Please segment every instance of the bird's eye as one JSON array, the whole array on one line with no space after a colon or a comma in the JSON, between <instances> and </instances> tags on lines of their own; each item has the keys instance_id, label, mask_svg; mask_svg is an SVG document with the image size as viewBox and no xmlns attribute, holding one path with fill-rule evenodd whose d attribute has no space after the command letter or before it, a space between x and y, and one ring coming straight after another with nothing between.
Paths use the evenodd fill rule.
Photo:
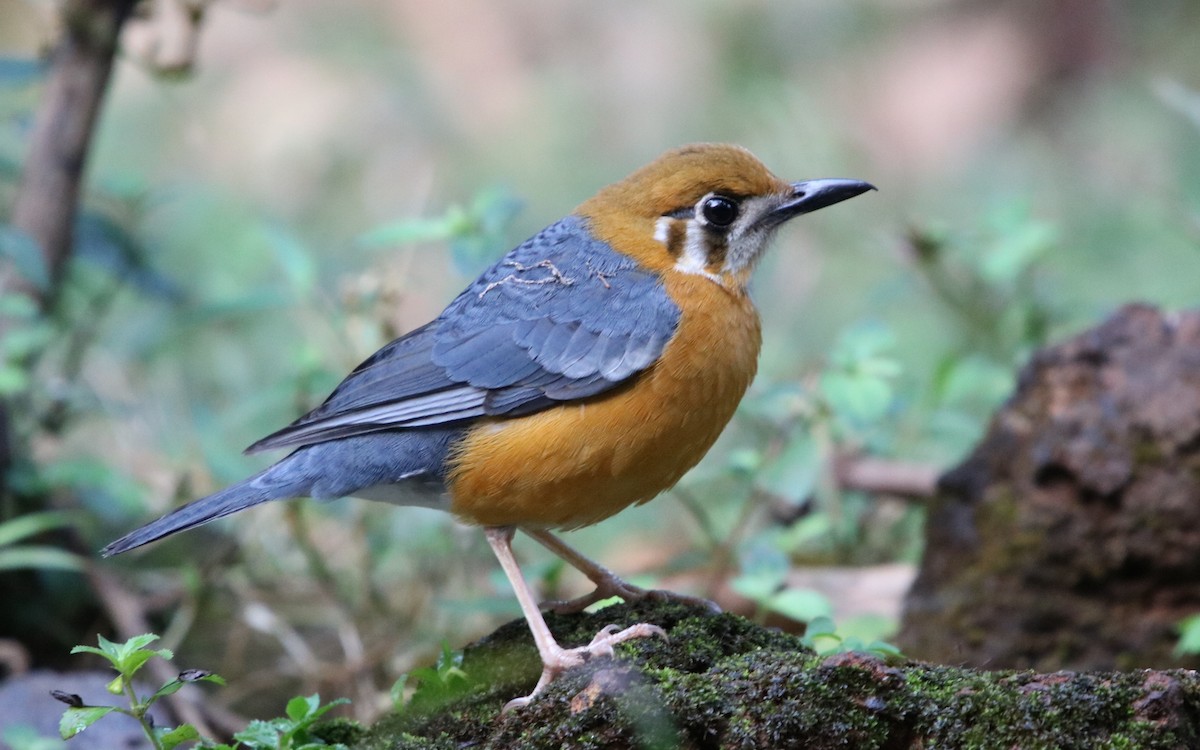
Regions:
<instances>
[{"instance_id":1,"label":"bird's eye","mask_svg":"<svg viewBox=\"0 0 1200 750\"><path fill-rule=\"evenodd\" d=\"M736 219L738 215L738 207L737 203L726 197L714 195L703 200L701 207L701 211L704 221L711 226L722 228L730 226Z\"/></svg>"}]
</instances>

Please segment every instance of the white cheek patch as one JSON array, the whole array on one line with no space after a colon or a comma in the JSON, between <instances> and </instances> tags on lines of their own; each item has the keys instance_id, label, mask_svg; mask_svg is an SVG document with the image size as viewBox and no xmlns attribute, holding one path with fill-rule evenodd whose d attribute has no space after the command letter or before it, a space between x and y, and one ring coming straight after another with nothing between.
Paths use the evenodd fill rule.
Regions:
<instances>
[{"instance_id":1,"label":"white cheek patch","mask_svg":"<svg viewBox=\"0 0 1200 750\"><path fill-rule=\"evenodd\" d=\"M750 232L752 233L730 237L728 241L726 259L721 270L727 272L737 273L749 266L760 256L769 238L761 232Z\"/></svg>"},{"instance_id":2,"label":"white cheek patch","mask_svg":"<svg viewBox=\"0 0 1200 750\"><path fill-rule=\"evenodd\" d=\"M655 227L654 239L665 246L669 246L669 231L674 219L664 215L657 220Z\"/></svg>"},{"instance_id":3,"label":"white cheek patch","mask_svg":"<svg viewBox=\"0 0 1200 750\"><path fill-rule=\"evenodd\" d=\"M753 266L772 239L773 231L755 228L759 221L775 204L774 199L763 197L748 198L743 204L741 217L737 224L727 236L727 250L722 270L728 273L739 273Z\"/></svg>"},{"instance_id":4,"label":"white cheek patch","mask_svg":"<svg viewBox=\"0 0 1200 750\"><path fill-rule=\"evenodd\" d=\"M721 281L719 276L710 272L706 268L708 257L706 242L707 238L704 230L695 219L686 221L684 248L675 266L676 270L685 273L703 276L719 284Z\"/></svg>"}]
</instances>

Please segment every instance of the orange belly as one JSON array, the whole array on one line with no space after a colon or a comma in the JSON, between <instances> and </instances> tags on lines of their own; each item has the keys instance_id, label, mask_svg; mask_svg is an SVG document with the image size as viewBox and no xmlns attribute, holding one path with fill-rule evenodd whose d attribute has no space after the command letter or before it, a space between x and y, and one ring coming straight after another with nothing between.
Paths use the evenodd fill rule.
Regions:
<instances>
[{"instance_id":1,"label":"orange belly","mask_svg":"<svg viewBox=\"0 0 1200 750\"><path fill-rule=\"evenodd\" d=\"M631 384L583 403L562 405L527 417L482 422L465 437L453 457L447 481L452 512L467 522L491 526L522 525L550 528L576 528L597 522L634 503L646 502L674 484L703 457L728 422L754 376L761 339L758 316L745 293L728 291L700 276L671 273L665 281L668 292L683 311L677 330L659 360Z\"/></svg>"}]
</instances>

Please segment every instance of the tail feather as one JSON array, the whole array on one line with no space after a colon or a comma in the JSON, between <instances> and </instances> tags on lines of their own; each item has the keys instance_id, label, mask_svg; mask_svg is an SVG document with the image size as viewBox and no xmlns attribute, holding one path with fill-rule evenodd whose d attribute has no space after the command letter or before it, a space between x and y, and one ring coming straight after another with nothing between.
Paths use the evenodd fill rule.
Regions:
<instances>
[{"instance_id":1,"label":"tail feather","mask_svg":"<svg viewBox=\"0 0 1200 750\"><path fill-rule=\"evenodd\" d=\"M466 428L460 426L451 428L377 432L301 447L255 476L186 505L128 534L105 547L100 554L106 557L122 553L164 537L272 500L306 496L322 499L332 499L356 494L362 490L400 485L425 490L440 486L440 478L453 442L461 437ZM378 491L362 495L399 503L395 492ZM419 496L405 497L405 504L429 504Z\"/></svg>"},{"instance_id":2,"label":"tail feather","mask_svg":"<svg viewBox=\"0 0 1200 750\"><path fill-rule=\"evenodd\" d=\"M304 488L285 483L270 482L270 475L277 465L259 474L210 495L187 504L150 523L135 530L106 546L100 553L104 558L131 550L177 532L192 528L271 500L293 497L303 493Z\"/></svg>"}]
</instances>

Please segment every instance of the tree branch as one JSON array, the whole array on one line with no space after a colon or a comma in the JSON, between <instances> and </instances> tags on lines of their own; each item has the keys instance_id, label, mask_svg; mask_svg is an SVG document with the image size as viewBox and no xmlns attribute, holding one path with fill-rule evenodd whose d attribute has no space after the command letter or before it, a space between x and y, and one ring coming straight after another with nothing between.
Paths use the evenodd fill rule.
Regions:
<instances>
[{"instance_id":1,"label":"tree branch","mask_svg":"<svg viewBox=\"0 0 1200 750\"><path fill-rule=\"evenodd\" d=\"M27 234L41 250L51 281L49 290L37 290L26 280L10 279L10 283L48 307L53 303L54 293L70 255L73 227L78 205L81 181L95 124L111 71L119 33L137 0L68 0L64 9L64 32L54 51L42 101L36 113L22 176L12 211L12 225Z\"/></svg>"},{"instance_id":2,"label":"tree branch","mask_svg":"<svg viewBox=\"0 0 1200 750\"><path fill-rule=\"evenodd\" d=\"M876 494L884 494L919 500L931 497L935 494L937 482L941 469L931 465L849 456L840 458L836 463L835 470L838 483L842 488Z\"/></svg>"}]
</instances>

